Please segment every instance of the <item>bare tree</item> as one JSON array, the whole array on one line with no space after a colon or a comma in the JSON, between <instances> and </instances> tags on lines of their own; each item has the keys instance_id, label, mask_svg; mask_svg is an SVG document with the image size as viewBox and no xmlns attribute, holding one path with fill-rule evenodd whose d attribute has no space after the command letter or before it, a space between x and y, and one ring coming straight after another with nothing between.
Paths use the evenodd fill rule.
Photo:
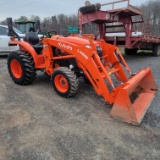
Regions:
<instances>
[{"instance_id":1,"label":"bare tree","mask_svg":"<svg viewBox=\"0 0 160 160\"><path fill-rule=\"evenodd\" d=\"M150 31L153 36L159 36L160 34L160 26L159 28L160 24L160 1L158 0L151 0L153 1L149 1L145 4L141 5L141 7L140 7L143 13L144 18L146 23L145 26L147 28L151 27L150 28Z\"/></svg>"}]
</instances>

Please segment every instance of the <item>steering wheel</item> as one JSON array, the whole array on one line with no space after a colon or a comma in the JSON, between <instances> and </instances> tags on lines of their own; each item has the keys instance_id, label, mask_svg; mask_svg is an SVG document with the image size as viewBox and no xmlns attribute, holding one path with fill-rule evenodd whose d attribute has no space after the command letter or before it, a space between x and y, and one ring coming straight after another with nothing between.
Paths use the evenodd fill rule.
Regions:
<instances>
[{"instance_id":1,"label":"steering wheel","mask_svg":"<svg viewBox=\"0 0 160 160\"><path fill-rule=\"evenodd\" d=\"M57 31L56 31L52 30L54 31L44 32L42 33L44 37L49 38L53 37L52 36L57 34Z\"/></svg>"}]
</instances>

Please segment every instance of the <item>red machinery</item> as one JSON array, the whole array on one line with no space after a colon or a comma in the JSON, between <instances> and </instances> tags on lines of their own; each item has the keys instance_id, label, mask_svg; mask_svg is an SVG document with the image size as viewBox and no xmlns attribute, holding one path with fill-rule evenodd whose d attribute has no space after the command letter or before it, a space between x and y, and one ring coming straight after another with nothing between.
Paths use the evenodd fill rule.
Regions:
<instances>
[{"instance_id":1,"label":"red machinery","mask_svg":"<svg viewBox=\"0 0 160 160\"><path fill-rule=\"evenodd\" d=\"M145 25L143 17L142 12L141 10L131 5L129 0L120 0L114 2L102 4L99 3L95 4L91 4L80 8L79 11L79 21L80 33L84 33L84 25L90 23L88 22L93 22L95 25L96 23L99 28L99 34L101 39L103 39L108 43L113 44L116 46L120 46L125 47L125 52L126 54L130 54L135 53L138 49L145 50L153 50L153 55L156 56L160 56L160 38L156 37L150 36L149 24ZM126 5L123 8L122 5ZM137 31L137 28L141 28L139 29ZM108 9L103 9L103 8L107 8Z\"/></svg>"},{"instance_id":2,"label":"red machinery","mask_svg":"<svg viewBox=\"0 0 160 160\"><path fill-rule=\"evenodd\" d=\"M126 122L134 124L140 124L146 111L150 105L157 91L156 85L150 68L143 69L136 74L132 75L131 71L120 52L118 48L110 44L107 44L103 39L99 40L93 40L86 38L72 36L64 37L59 35L55 35L49 38L43 38L41 43L38 37L34 32L26 33L25 41L21 41L17 34L14 31L12 27L12 19L8 18L7 21L10 35L17 36L18 40L16 40L12 37L13 41L9 41L9 45L19 45L19 50L9 54L8 59L8 70L13 81L17 84L22 85L31 84L36 77L36 71L39 70L45 71L47 75L51 76L51 82L55 90L60 96L67 97L73 96L78 91L78 79L79 77L88 79L94 88L97 94L103 96L104 100L113 106L110 114L114 117L118 118Z\"/></svg>"}]
</instances>

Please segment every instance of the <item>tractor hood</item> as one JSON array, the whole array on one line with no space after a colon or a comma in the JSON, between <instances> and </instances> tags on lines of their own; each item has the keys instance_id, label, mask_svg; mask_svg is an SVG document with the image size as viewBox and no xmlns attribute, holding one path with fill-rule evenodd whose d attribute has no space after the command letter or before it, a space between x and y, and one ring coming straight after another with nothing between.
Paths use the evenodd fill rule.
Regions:
<instances>
[{"instance_id":1,"label":"tractor hood","mask_svg":"<svg viewBox=\"0 0 160 160\"><path fill-rule=\"evenodd\" d=\"M52 36L52 39L56 39L57 40L58 39L62 41L74 44L80 46L90 45L90 39L86 38L85 38L74 36L65 37L57 35L56 36ZM99 41L91 41L96 45L96 44L99 45Z\"/></svg>"}]
</instances>

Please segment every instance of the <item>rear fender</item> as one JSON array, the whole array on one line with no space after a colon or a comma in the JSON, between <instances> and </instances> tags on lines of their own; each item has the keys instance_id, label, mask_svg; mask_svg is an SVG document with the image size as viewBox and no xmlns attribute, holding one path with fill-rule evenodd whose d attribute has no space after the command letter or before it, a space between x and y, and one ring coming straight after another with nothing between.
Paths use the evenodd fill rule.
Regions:
<instances>
[{"instance_id":1,"label":"rear fender","mask_svg":"<svg viewBox=\"0 0 160 160\"><path fill-rule=\"evenodd\" d=\"M38 62L38 56L36 52L32 46L28 43L23 41L11 41L10 40L9 45L15 45L13 44L19 45L21 50L25 50L26 51L30 54L31 54L32 58L33 58L35 63L35 67L38 68L39 63Z\"/></svg>"}]
</instances>

